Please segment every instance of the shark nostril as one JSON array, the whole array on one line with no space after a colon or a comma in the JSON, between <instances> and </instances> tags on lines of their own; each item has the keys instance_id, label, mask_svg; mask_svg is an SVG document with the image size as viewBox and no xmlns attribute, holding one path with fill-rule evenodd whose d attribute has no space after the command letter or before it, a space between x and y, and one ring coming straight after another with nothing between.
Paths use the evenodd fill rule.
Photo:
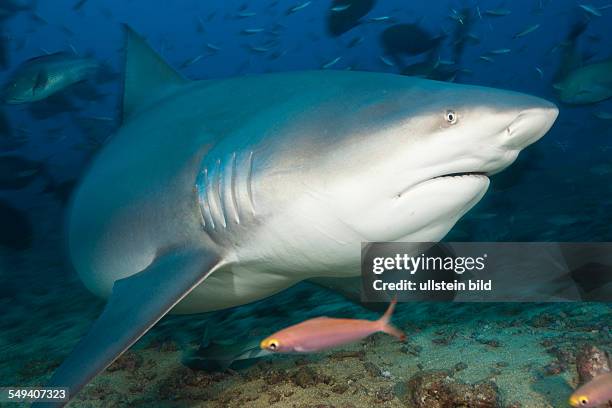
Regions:
<instances>
[{"instance_id":1,"label":"shark nostril","mask_svg":"<svg viewBox=\"0 0 612 408\"><path fill-rule=\"evenodd\" d=\"M554 122L557 116L557 108L552 104L521 110L506 128L504 145L509 148L516 149L521 149L535 142L547 132Z\"/></svg>"}]
</instances>

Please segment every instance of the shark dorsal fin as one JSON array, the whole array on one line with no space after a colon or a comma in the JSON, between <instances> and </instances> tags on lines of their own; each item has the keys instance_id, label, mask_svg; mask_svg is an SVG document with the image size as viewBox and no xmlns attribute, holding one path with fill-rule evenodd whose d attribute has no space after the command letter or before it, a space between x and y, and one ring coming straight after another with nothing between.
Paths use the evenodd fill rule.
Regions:
<instances>
[{"instance_id":1,"label":"shark dorsal fin","mask_svg":"<svg viewBox=\"0 0 612 408\"><path fill-rule=\"evenodd\" d=\"M125 67L123 89L123 110L122 114L123 120L128 119L131 114L153 97L169 87L179 85L187 82L187 80L166 63L145 41L142 37L125 24L124 28L126 34Z\"/></svg>"}]
</instances>

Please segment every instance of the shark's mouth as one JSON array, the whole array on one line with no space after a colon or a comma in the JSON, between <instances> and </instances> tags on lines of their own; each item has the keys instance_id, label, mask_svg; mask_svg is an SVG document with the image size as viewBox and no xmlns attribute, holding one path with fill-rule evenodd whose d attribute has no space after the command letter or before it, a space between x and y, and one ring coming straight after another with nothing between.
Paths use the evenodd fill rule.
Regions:
<instances>
[{"instance_id":1,"label":"shark's mouth","mask_svg":"<svg viewBox=\"0 0 612 408\"><path fill-rule=\"evenodd\" d=\"M489 173L483 172L478 172L474 171L476 172L460 172L445 174L433 177L430 179L448 178L457 177L478 176L483 177L487 177Z\"/></svg>"},{"instance_id":2,"label":"shark's mouth","mask_svg":"<svg viewBox=\"0 0 612 408\"><path fill-rule=\"evenodd\" d=\"M465 172L455 172L443 174L431 177L417 182L408 186L396 195L396 198L400 198L410 192L414 190L427 184L433 183L442 182L446 180L456 179L457 181L464 180L487 180L490 173L482 171L467 171Z\"/></svg>"}]
</instances>

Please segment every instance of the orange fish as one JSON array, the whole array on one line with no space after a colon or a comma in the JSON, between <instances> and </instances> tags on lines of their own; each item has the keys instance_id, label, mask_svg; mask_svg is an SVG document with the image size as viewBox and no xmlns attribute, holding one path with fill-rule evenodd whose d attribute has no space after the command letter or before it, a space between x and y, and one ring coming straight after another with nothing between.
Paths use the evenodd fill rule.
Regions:
<instances>
[{"instance_id":1,"label":"orange fish","mask_svg":"<svg viewBox=\"0 0 612 408\"><path fill-rule=\"evenodd\" d=\"M402 341L405 340L405 334L390 324L390 320L396 304L395 298L390 304L387 310L381 318L375 321L356 319L343 319L324 317L313 318L281 330L265 339L260 343L260 347L273 352L284 353L304 353L317 352L360 340L377 332L384 332L398 338Z\"/></svg>"},{"instance_id":2,"label":"orange fish","mask_svg":"<svg viewBox=\"0 0 612 408\"><path fill-rule=\"evenodd\" d=\"M569 402L572 407L578 407L591 408L600 406L612 400L612 373L602 373L577 389L570 398Z\"/></svg>"}]
</instances>

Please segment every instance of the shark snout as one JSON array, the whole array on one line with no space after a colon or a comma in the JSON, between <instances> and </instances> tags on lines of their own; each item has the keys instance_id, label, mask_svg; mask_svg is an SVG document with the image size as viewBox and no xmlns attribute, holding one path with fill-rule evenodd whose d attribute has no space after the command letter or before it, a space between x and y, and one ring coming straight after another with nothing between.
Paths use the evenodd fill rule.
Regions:
<instances>
[{"instance_id":1,"label":"shark snout","mask_svg":"<svg viewBox=\"0 0 612 408\"><path fill-rule=\"evenodd\" d=\"M552 103L542 100L538 106L532 107L522 110L508 126L506 130L506 140L504 144L507 148L520 150L535 142L545 135L555 122L559 112L557 107Z\"/></svg>"}]
</instances>

